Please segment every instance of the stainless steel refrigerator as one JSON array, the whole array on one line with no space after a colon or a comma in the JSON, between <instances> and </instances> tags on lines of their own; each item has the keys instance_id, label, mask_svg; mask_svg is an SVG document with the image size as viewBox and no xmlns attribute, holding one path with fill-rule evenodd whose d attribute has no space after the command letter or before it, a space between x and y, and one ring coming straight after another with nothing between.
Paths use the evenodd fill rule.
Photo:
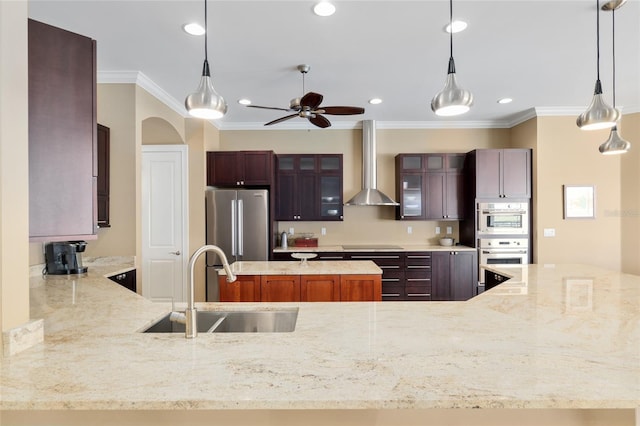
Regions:
<instances>
[{"instance_id":1,"label":"stainless steel refrigerator","mask_svg":"<svg viewBox=\"0 0 640 426\"><path fill-rule=\"evenodd\" d=\"M227 257L230 264L236 261L268 261L269 239L269 196L267 190L259 189L255 190L247 189L221 189L208 186L205 192L206 208L206 243L215 245L221 248ZM219 301L219 290L217 269L221 269L222 264L219 256L211 252L207 252L206 265L206 295L207 301Z\"/></svg>"}]
</instances>

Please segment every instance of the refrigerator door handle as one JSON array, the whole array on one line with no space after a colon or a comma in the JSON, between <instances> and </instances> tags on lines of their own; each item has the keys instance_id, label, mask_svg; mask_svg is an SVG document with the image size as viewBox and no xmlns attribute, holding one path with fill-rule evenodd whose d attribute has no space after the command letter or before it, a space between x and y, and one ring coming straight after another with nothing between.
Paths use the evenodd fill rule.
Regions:
<instances>
[{"instance_id":1,"label":"refrigerator door handle","mask_svg":"<svg viewBox=\"0 0 640 426\"><path fill-rule=\"evenodd\" d=\"M236 200L231 200L231 228L230 226L231 234L231 252L232 256L236 256L236 231L235 233L236 225Z\"/></svg>"},{"instance_id":2,"label":"refrigerator door handle","mask_svg":"<svg viewBox=\"0 0 640 426\"><path fill-rule=\"evenodd\" d=\"M243 239L244 241L243 232L244 217L243 210L243 200L239 198L238 203L238 232L237 236L238 240L238 255L243 257Z\"/></svg>"}]
</instances>

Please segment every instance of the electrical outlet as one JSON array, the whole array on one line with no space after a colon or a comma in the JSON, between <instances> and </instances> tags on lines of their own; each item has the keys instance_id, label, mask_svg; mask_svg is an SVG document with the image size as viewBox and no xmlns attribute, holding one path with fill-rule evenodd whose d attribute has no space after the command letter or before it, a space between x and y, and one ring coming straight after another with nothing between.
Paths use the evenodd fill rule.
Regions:
<instances>
[{"instance_id":1,"label":"electrical outlet","mask_svg":"<svg viewBox=\"0 0 640 426\"><path fill-rule=\"evenodd\" d=\"M436 234L440 234L441 233L441 229L440 226L436 226L435 228L435 232Z\"/></svg>"},{"instance_id":2,"label":"electrical outlet","mask_svg":"<svg viewBox=\"0 0 640 426\"><path fill-rule=\"evenodd\" d=\"M321 235L326 235L326 229L327 228L323 227L321 229Z\"/></svg>"},{"instance_id":3,"label":"electrical outlet","mask_svg":"<svg viewBox=\"0 0 640 426\"><path fill-rule=\"evenodd\" d=\"M294 234L294 229L295 228L291 227L289 229L289 234L292 235Z\"/></svg>"},{"instance_id":4,"label":"electrical outlet","mask_svg":"<svg viewBox=\"0 0 640 426\"><path fill-rule=\"evenodd\" d=\"M553 228L544 228L543 234L544 232L544 237L555 237L555 229Z\"/></svg>"},{"instance_id":5,"label":"electrical outlet","mask_svg":"<svg viewBox=\"0 0 640 426\"><path fill-rule=\"evenodd\" d=\"M452 228L451 226L447 226L446 229L446 234L452 234Z\"/></svg>"},{"instance_id":6,"label":"electrical outlet","mask_svg":"<svg viewBox=\"0 0 640 426\"><path fill-rule=\"evenodd\" d=\"M408 234L412 234L412 228L411 226L407 226L407 232Z\"/></svg>"}]
</instances>

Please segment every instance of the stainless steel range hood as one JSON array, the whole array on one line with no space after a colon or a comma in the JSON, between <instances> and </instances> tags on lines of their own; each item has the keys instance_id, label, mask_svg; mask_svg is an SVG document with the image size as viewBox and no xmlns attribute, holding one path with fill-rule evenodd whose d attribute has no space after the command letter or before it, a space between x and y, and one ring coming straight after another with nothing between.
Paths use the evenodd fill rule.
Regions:
<instances>
[{"instance_id":1,"label":"stainless steel range hood","mask_svg":"<svg viewBox=\"0 0 640 426\"><path fill-rule=\"evenodd\" d=\"M394 206L400 205L399 204L376 188L377 168L375 124L375 120L362 120L363 130L363 145L362 154L363 158L362 173L362 190L344 204L346 205L373 206L389 205Z\"/></svg>"}]
</instances>

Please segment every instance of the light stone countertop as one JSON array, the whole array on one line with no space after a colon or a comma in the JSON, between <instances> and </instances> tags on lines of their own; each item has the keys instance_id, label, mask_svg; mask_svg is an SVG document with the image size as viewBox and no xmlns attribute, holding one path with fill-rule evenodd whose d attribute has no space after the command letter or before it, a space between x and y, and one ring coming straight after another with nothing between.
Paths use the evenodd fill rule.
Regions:
<instances>
[{"instance_id":1,"label":"light stone countertop","mask_svg":"<svg viewBox=\"0 0 640 426\"><path fill-rule=\"evenodd\" d=\"M238 261L230 264L231 272L237 275L346 275L373 275L382 274L382 270L372 261L309 261L303 262L299 261ZM217 272L221 275L227 275L223 268Z\"/></svg>"},{"instance_id":2,"label":"light stone countertop","mask_svg":"<svg viewBox=\"0 0 640 426\"><path fill-rule=\"evenodd\" d=\"M553 268L532 265L510 270L515 282L526 283L526 291L514 294L500 290L508 281L466 302L389 302L250 304L201 303L198 309L269 309L299 306L297 325L293 333L202 334L190 341L181 334L145 334L137 332L168 312L168 307L150 302L101 276L110 272L107 267L90 269L85 277L31 277L31 318L44 318L45 342L0 361L0 410L35 410L348 409L514 408L578 409L583 408L631 408L640 407L640 277L583 265L557 265ZM114 273L129 265L110 265Z\"/></svg>"}]
</instances>

